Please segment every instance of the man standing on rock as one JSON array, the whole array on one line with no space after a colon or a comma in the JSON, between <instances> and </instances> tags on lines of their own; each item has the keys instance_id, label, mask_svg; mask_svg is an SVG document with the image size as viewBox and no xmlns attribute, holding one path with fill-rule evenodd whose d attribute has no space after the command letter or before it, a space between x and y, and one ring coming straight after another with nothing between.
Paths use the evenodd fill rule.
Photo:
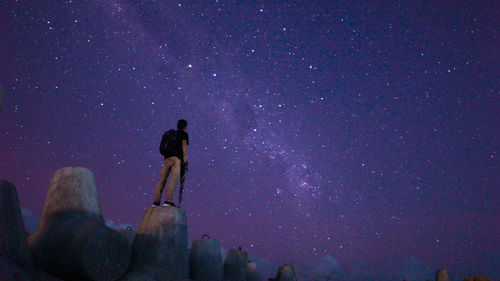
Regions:
<instances>
[{"instance_id":1,"label":"man standing on rock","mask_svg":"<svg viewBox=\"0 0 500 281\"><path fill-rule=\"evenodd\" d=\"M156 185L154 192L154 199L153 206L159 206L161 201L161 196L166 183L167 183L166 194L166 199L163 205L166 206L175 206L173 196L180 174L181 167L186 161L187 146L189 143L188 133L186 132L187 128L187 120L179 119L177 125L177 130L170 129L163 134L160 146L160 153L162 154L164 161L163 166L160 173L160 177ZM168 178L168 184L167 181L167 176Z\"/></svg>"}]
</instances>

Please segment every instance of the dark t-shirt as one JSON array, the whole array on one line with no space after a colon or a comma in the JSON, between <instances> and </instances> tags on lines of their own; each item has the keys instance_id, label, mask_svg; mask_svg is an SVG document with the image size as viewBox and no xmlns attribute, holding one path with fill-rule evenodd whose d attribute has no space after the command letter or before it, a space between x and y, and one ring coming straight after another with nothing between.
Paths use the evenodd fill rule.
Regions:
<instances>
[{"instance_id":1,"label":"dark t-shirt","mask_svg":"<svg viewBox=\"0 0 500 281\"><path fill-rule=\"evenodd\" d=\"M167 158L173 156L175 156L181 160L183 160L183 156L182 143L183 140L187 140L186 141L189 146L189 138L188 133L183 130L177 130L177 146L175 150L175 153L168 153L164 156Z\"/></svg>"}]
</instances>

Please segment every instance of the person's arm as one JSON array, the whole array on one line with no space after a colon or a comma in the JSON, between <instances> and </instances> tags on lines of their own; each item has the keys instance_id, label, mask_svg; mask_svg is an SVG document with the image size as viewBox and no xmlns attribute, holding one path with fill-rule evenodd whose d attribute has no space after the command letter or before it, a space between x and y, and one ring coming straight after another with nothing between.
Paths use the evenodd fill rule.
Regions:
<instances>
[{"instance_id":1,"label":"person's arm","mask_svg":"<svg viewBox=\"0 0 500 281\"><path fill-rule=\"evenodd\" d=\"M182 141L182 145L183 157L183 161L186 162L187 150L187 140L185 139L183 140Z\"/></svg>"}]
</instances>

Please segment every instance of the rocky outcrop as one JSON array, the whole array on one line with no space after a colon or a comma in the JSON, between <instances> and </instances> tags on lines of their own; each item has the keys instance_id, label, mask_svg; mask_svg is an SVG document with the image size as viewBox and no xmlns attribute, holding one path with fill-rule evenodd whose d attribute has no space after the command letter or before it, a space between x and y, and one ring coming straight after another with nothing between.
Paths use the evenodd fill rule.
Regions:
<instances>
[{"instance_id":1,"label":"rocky outcrop","mask_svg":"<svg viewBox=\"0 0 500 281\"><path fill-rule=\"evenodd\" d=\"M133 246L133 252L130 270L138 273L147 275L158 281L175 281L189 278L188 257L187 224L187 219L185 211L175 207L170 207L159 206L155 207L149 207L145 211L136 235Z\"/></svg>"},{"instance_id":2,"label":"rocky outcrop","mask_svg":"<svg viewBox=\"0 0 500 281\"><path fill-rule=\"evenodd\" d=\"M100 208L92 172L84 168L63 168L55 172L50 182L38 231L29 237L29 244L35 263L38 267L63 278L74 280L115 280L124 274L130 264L131 254L131 239L108 227L104 223Z\"/></svg>"},{"instance_id":3,"label":"rocky outcrop","mask_svg":"<svg viewBox=\"0 0 500 281\"><path fill-rule=\"evenodd\" d=\"M0 256L4 256L8 257L17 263L28 265L32 265L32 260L28 245L27 238L16 189L12 183L6 181L0 180Z\"/></svg>"},{"instance_id":4,"label":"rocky outcrop","mask_svg":"<svg viewBox=\"0 0 500 281\"><path fill-rule=\"evenodd\" d=\"M447 271L446 269L438 269L436 272L436 281L450 281L448 276Z\"/></svg>"},{"instance_id":5,"label":"rocky outcrop","mask_svg":"<svg viewBox=\"0 0 500 281\"><path fill-rule=\"evenodd\" d=\"M234 281L246 281L247 279L248 253L242 251L241 247L237 249L231 249L228 254L224 263L223 267L224 273L224 279Z\"/></svg>"}]
</instances>

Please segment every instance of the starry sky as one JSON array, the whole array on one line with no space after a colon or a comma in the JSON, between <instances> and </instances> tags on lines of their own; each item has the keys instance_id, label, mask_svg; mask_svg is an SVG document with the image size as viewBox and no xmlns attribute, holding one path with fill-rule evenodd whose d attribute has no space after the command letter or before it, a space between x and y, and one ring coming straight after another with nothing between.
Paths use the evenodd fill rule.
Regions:
<instances>
[{"instance_id":1,"label":"starry sky","mask_svg":"<svg viewBox=\"0 0 500 281\"><path fill-rule=\"evenodd\" d=\"M7 0L0 3L0 84L5 90L0 117L0 177L16 184L23 208L40 216L52 172L64 166L84 166L93 171L105 220L137 227L145 208L151 204L162 161L158 148L162 133L182 118L187 119L190 139L187 158L190 164L182 208L188 212L189 240L197 239L204 233L220 240L225 249L240 246L253 255L275 264L326 259L346 280L362 273L367 278L395 277L400 268L421 272L432 279L434 270L445 266L452 277L483 272L500 278L500 196L499 149L500 115L498 5L495 1L367 1L165 1L99 0L35 1Z\"/></svg>"}]
</instances>

